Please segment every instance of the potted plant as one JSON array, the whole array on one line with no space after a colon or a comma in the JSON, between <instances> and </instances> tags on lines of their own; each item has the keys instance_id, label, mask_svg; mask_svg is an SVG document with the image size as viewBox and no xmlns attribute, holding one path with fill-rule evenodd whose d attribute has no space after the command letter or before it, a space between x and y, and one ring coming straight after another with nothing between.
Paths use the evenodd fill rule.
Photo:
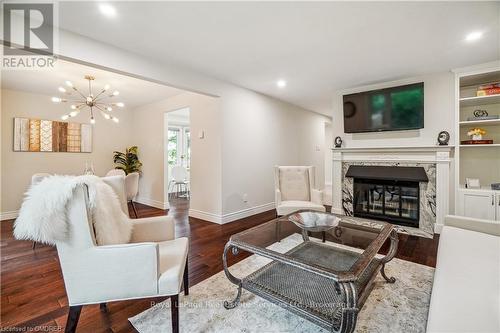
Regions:
<instances>
[{"instance_id":1,"label":"potted plant","mask_svg":"<svg viewBox=\"0 0 500 333\"><path fill-rule=\"evenodd\" d=\"M467 134L467 135L471 137L472 140L482 140L484 134L485 136L486 132L484 129L478 128L474 128L470 130L469 130Z\"/></svg>"},{"instance_id":2,"label":"potted plant","mask_svg":"<svg viewBox=\"0 0 500 333\"><path fill-rule=\"evenodd\" d=\"M115 169L120 169L124 171L126 175L135 172L141 173L141 169L142 165L138 158L138 146L131 146L133 147L126 148L125 152L121 152L115 151L114 152L113 160L115 164Z\"/></svg>"}]
</instances>

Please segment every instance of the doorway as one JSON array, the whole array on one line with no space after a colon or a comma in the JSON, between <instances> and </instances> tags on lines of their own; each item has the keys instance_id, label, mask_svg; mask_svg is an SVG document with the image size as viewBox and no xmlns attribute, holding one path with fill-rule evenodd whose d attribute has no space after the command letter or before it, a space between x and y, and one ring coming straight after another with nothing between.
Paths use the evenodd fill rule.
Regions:
<instances>
[{"instance_id":1,"label":"doorway","mask_svg":"<svg viewBox=\"0 0 500 333\"><path fill-rule=\"evenodd\" d=\"M166 196L171 205L184 204L190 199L190 175L191 151L190 109L186 107L165 113L164 131L166 134L165 155L166 163L165 178L166 182L165 186Z\"/></svg>"}]
</instances>

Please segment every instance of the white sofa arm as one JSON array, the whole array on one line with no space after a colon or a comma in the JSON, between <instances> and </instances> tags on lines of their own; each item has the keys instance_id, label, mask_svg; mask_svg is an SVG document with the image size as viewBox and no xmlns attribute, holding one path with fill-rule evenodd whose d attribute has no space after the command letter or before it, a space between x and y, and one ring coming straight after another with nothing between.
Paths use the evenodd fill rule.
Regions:
<instances>
[{"instance_id":1,"label":"white sofa arm","mask_svg":"<svg viewBox=\"0 0 500 333\"><path fill-rule=\"evenodd\" d=\"M276 207L280 205L282 200L281 199L281 191L278 189L276 189L275 192L275 205Z\"/></svg>"},{"instance_id":2,"label":"white sofa arm","mask_svg":"<svg viewBox=\"0 0 500 333\"><path fill-rule=\"evenodd\" d=\"M175 229L174 227L175 223L172 217L168 216L159 216L155 217L136 219L131 219L133 226L132 236L131 239L131 243L146 242L157 242L171 240L175 238Z\"/></svg>"},{"instance_id":3,"label":"white sofa arm","mask_svg":"<svg viewBox=\"0 0 500 333\"><path fill-rule=\"evenodd\" d=\"M311 201L314 203L321 205L323 205L323 202L322 191L314 189L312 189L311 192Z\"/></svg>"},{"instance_id":4,"label":"white sofa arm","mask_svg":"<svg viewBox=\"0 0 500 333\"><path fill-rule=\"evenodd\" d=\"M447 215L444 222L445 225L459 228L488 234L496 236L500 236L500 222L496 222L492 221L459 216Z\"/></svg>"},{"instance_id":5,"label":"white sofa arm","mask_svg":"<svg viewBox=\"0 0 500 333\"><path fill-rule=\"evenodd\" d=\"M71 253L67 256L60 256L63 271L65 284L70 305L94 304L108 301L150 296L157 294L159 269L159 254L158 243L138 243L136 244L125 244L93 247L77 254ZM57 249L61 254L65 249Z\"/></svg>"}]
</instances>

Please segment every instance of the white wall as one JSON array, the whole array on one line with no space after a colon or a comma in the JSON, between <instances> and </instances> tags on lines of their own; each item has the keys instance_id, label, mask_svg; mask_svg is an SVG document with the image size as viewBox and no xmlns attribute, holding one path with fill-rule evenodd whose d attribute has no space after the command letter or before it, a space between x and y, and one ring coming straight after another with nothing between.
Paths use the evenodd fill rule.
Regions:
<instances>
[{"instance_id":1,"label":"white wall","mask_svg":"<svg viewBox=\"0 0 500 333\"><path fill-rule=\"evenodd\" d=\"M103 175L113 167L113 151L118 150L123 151L128 144L131 121L130 111L126 108L120 110L120 124L103 119L98 114L96 123L93 127L93 145L92 153L38 152L13 152L13 118L20 117L53 120L60 120L60 116L68 112L68 105L52 103L50 96L11 90L1 90L1 146L2 150L1 161L1 176L2 180L1 197L1 214L17 211L22 201L23 195L30 183L31 177L34 173L45 172L61 174L82 174L84 170L86 161L92 161L97 175ZM88 124L89 118L88 112L83 111L71 121Z\"/></svg>"},{"instance_id":2,"label":"white wall","mask_svg":"<svg viewBox=\"0 0 500 333\"><path fill-rule=\"evenodd\" d=\"M450 72L445 72L402 80L387 82L340 91L334 97L333 101L332 126L333 136L341 136L344 142L343 147L376 147L399 146L428 146L437 144L437 136L440 131L445 130L451 134L450 143L454 142L454 93L454 75ZM413 83L424 82L424 128L417 130L365 133L345 134L343 126L343 111L342 94L347 94Z\"/></svg>"},{"instance_id":3,"label":"white wall","mask_svg":"<svg viewBox=\"0 0 500 333\"><path fill-rule=\"evenodd\" d=\"M317 170L316 179L317 184L324 184L324 124L329 118L269 97L249 91L240 90L232 92L230 100L222 100L223 106L222 169L223 179L223 215L225 216L248 210L256 212L274 207L274 190L273 169L274 165L315 165Z\"/></svg>"},{"instance_id":4,"label":"white wall","mask_svg":"<svg viewBox=\"0 0 500 333\"><path fill-rule=\"evenodd\" d=\"M250 213L271 208L274 202L273 165L286 165L311 164L317 166L317 184L322 187L324 176L324 124L329 118L253 92L247 92L233 99L238 102L230 112L222 114L220 110L219 99L194 93L186 93L172 97L160 102L143 106L133 110L133 122L135 127L133 135L134 144L139 145L144 166L141 178L138 201L160 207L166 207L168 199L163 192L163 183L166 167L162 152L164 131L160 125L162 117L166 112L186 107L190 107L191 149L191 190L190 215L210 220L227 222L235 213L250 209ZM204 131L204 139L198 137L200 131Z\"/></svg>"},{"instance_id":5,"label":"white wall","mask_svg":"<svg viewBox=\"0 0 500 333\"><path fill-rule=\"evenodd\" d=\"M134 145L138 145L140 149L140 157L143 164L143 171L140 182L138 201L143 203L161 208L168 208L168 199L165 194L164 187L167 167L164 150L165 141L164 122L164 116L166 112L188 107L190 111L191 147L191 164L190 175L192 196L190 204L191 210L209 213L218 215L222 209L221 200L221 124L219 108L219 99L194 93L187 92L182 94L174 96L162 101L142 106L133 110L132 115L134 127L131 136ZM204 131L204 138L200 139L198 135L200 131Z\"/></svg>"},{"instance_id":6,"label":"white wall","mask_svg":"<svg viewBox=\"0 0 500 333\"><path fill-rule=\"evenodd\" d=\"M272 177L272 165L277 164L296 164L302 162L286 148L296 143L295 138L302 134L296 132L301 129L294 122L293 117L284 116L282 111L299 108L237 86L211 78L184 68L162 63L136 55L106 44L64 31L59 31L59 54L64 57L89 64L95 64L108 69L145 78L176 87L204 93L220 97L219 111L212 120L215 131L220 131L222 147L220 164L215 163L208 165L210 175L213 175L214 187L206 189L214 197L202 212L207 212L196 216L219 222L225 222L241 216L237 214L241 210L273 202ZM277 140L273 141L258 139L258 144L249 148L248 139L259 134L263 138ZM306 151L311 145L306 145L300 156L304 156L304 163L309 163L312 154ZM240 197L241 193L248 193L249 203L243 203ZM262 185L256 185L255 179L263 179ZM208 151L216 151L217 147L209 147ZM256 121L261 117L265 122ZM325 131L322 123L320 131ZM140 130L149 130L147 126ZM322 145L323 137L318 144ZM247 211L255 212L259 209ZM156 145L156 141L150 143ZM267 161L262 163L255 161ZM196 190L192 188L194 195Z\"/></svg>"},{"instance_id":7,"label":"white wall","mask_svg":"<svg viewBox=\"0 0 500 333\"><path fill-rule=\"evenodd\" d=\"M332 160L333 158L331 149L334 145L333 138L332 125L331 123L327 123L326 125L325 123L325 184L330 184L331 186L332 180Z\"/></svg>"}]
</instances>

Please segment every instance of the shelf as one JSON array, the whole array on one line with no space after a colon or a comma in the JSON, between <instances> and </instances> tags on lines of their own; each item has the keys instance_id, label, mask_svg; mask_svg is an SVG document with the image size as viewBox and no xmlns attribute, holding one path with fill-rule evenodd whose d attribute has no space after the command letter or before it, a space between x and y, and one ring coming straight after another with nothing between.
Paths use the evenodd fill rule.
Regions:
<instances>
[{"instance_id":1,"label":"shelf","mask_svg":"<svg viewBox=\"0 0 500 333\"><path fill-rule=\"evenodd\" d=\"M484 186L484 185L479 188L466 188L464 184L459 184L459 190L464 191L472 192L477 191L481 192L488 191L493 193L494 192L499 192L499 190L493 190L490 185Z\"/></svg>"},{"instance_id":2,"label":"shelf","mask_svg":"<svg viewBox=\"0 0 500 333\"><path fill-rule=\"evenodd\" d=\"M475 106L491 104L499 104L500 102L500 94L496 94L498 95L479 96L475 97L470 97L460 98L460 106Z\"/></svg>"},{"instance_id":3,"label":"shelf","mask_svg":"<svg viewBox=\"0 0 500 333\"><path fill-rule=\"evenodd\" d=\"M464 144L466 145L461 144L460 147L500 147L500 144Z\"/></svg>"},{"instance_id":4,"label":"shelf","mask_svg":"<svg viewBox=\"0 0 500 333\"><path fill-rule=\"evenodd\" d=\"M489 120L484 120L466 121L461 121L458 123L462 126L471 125L500 125L500 119L487 119Z\"/></svg>"},{"instance_id":5,"label":"shelf","mask_svg":"<svg viewBox=\"0 0 500 333\"><path fill-rule=\"evenodd\" d=\"M477 88L477 86L490 83L495 83L500 81L500 71L495 71L491 72L488 72L480 74L471 75L463 76L460 79L460 88L470 87Z\"/></svg>"},{"instance_id":6,"label":"shelf","mask_svg":"<svg viewBox=\"0 0 500 333\"><path fill-rule=\"evenodd\" d=\"M332 147L331 150L334 151L338 151L343 153L356 152L356 153L361 152L387 152L402 151L406 152L410 151L414 152L437 151L451 151L454 147L454 145L442 145L444 146L436 145L431 146L397 146L375 147L344 147L338 148Z\"/></svg>"}]
</instances>

